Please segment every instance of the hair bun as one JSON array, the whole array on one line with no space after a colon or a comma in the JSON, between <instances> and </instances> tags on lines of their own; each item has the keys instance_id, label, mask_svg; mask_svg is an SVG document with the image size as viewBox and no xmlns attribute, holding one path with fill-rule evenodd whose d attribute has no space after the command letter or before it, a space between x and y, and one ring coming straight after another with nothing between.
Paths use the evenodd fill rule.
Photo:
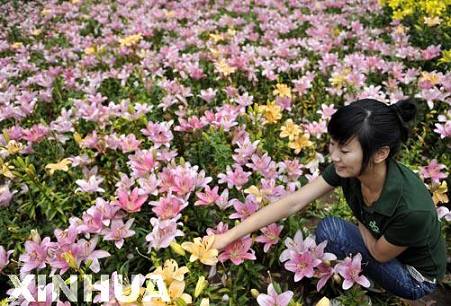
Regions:
<instances>
[{"instance_id":1,"label":"hair bun","mask_svg":"<svg viewBox=\"0 0 451 306\"><path fill-rule=\"evenodd\" d=\"M391 108L395 111L402 122L403 124L408 122L414 119L416 114L417 108L415 103L415 99L411 98L401 100L396 103L391 105L390 108Z\"/></svg>"}]
</instances>

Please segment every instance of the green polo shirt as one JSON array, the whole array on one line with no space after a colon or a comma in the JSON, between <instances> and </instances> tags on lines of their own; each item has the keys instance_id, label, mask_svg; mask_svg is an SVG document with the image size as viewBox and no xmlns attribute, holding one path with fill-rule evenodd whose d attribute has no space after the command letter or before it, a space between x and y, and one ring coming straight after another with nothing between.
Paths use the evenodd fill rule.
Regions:
<instances>
[{"instance_id":1,"label":"green polo shirt","mask_svg":"<svg viewBox=\"0 0 451 306\"><path fill-rule=\"evenodd\" d=\"M388 162L387 174L381 195L377 201L370 207L365 206L362 194L360 181L356 178L343 178L337 175L333 163L324 170L322 176L328 184L335 187L341 186L345 197L355 217L370 230L374 237L378 239L383 235L387 241L395 245L409 247L397 257L400 262L412 266L429 279L441 279L446 272L446 251L444 241L441 237L440 223L437 216L436 209L429 192L422 181L415 173L405 166L392 160Z\"/></svg>"}]
</instances>

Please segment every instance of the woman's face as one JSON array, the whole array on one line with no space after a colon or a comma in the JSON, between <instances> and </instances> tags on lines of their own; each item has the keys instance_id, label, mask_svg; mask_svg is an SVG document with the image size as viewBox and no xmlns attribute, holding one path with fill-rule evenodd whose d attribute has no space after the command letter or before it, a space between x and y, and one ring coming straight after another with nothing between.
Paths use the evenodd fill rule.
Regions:
<instances>
[{"instance_id":1,"label":"woman's face","mask_svg":"<svg viewBox=\"0 0 451 306\"><path fill-rule=\"evenodd\" d=\"M360 144L356 137L354 137L345 144L341 145L337 142L333 140L330 141L329 147L329 151L331 159L335 166L336 172L339 176L344 178L355 177L359 176L361 169L362 162L363 158L363 152Z\"/></svg>"}]
</instances>

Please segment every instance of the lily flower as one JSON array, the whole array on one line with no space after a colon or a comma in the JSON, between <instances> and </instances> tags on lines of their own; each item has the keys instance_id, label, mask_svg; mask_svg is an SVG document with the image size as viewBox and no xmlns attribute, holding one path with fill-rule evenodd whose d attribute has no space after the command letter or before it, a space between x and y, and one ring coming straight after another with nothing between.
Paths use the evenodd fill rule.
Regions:
<instances>
[{"instance_id":1,"label":"lily flower","mask_svg":"<svg viewBox=\"0 0 451 306\"><path fill-rule=\"evenodd\" d=\"M287 306L291 300L293 296L293 292L289 290L281 293L282 294L278 294L275 290L272 284L271 283L268 287L267 292L269 294L259 294L257 297L257 301L258 305L263 306Z\"/></svg>"},{"instance_id":2,"label":"lily flower","mask_svg":"<svg viewBox=\"0 0 451 306\"><path fill-rule=\"evenodd\" d=\"M215 236L206 236L202 238L199 237L194 239L194 242L186 242L182 243L182 248L191 253L190 262L193 262L199 259L201 263L212 266L216 264L218 260L218 250L212 248Z\"/></svg>"},{"instance_id":3,"label":"lily flower","mask_svg":"<svg viewBox=\"0 0 451 306\"><path fill-rule=\"evenodd\" d=\"M360 253L358 253L352 258L347 256L342 263L338 263L335 267L335 269L344 279L342 287L345 291L346 290L352 287L354 283L357 283L364 287L369 287L370 283L368 279L363 275L359 275L362 271L361 266L362 257Z\"/></svg>"}]
</instances>

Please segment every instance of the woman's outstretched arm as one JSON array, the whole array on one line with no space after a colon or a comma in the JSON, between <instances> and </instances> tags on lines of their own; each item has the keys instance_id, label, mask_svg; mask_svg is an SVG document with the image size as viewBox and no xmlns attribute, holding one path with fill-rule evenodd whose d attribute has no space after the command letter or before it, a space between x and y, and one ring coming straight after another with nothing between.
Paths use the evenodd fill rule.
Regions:
<instances>
[{"instance_id":1,"label":"woman's outstretched arm","mask_svg":"<svg viewBox=\"0 0 451 306\"><path fill-rule=\"evenodd\" d=\"M320 176L314 180L295 192L287 195L278 201L274 202L269 205L264 207L224 234L220 234L215 236L214 248L221 249L236 240L261 228L272 223L276 222L293 214L304 208L309 203L331 191L334 187L331 186Z\"/></svg>"}]
</instances>

